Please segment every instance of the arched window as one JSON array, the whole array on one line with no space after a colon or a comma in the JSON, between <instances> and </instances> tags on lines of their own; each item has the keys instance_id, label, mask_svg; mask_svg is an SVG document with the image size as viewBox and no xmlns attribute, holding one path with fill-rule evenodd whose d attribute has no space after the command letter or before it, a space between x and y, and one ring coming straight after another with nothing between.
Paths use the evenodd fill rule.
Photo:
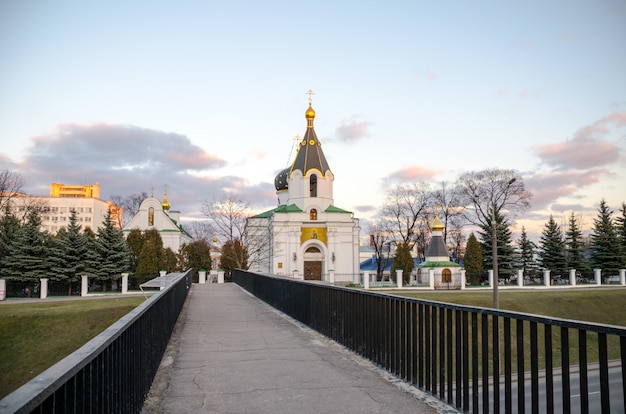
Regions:
<instances>
[{"instance_id":1,"label":"arched window","mask_svg":"<svg viewBox=\"0 0 626 414\"><path fill-rule=\"evenodd\" d=\"M317 220L317 210L315 209L311 209L310 212L310 220Z\"/></svg>"},{"instance_id":2,"label":"arched window","mask_svg":"<svg viewBox=\"0 0 626 414\"><path fill-rule=\"evenodd\" d=\"M305 252L308 253L320 253L320 249L314 246L311 246L307 248Z\"/></svg>"},{"instance_id":3,"label":"arched window","mask_svg":"<svg viewBox=\"0 0 626 414\"><path fill-rule=\"evenodd\" d=\"M150 207L148 211L148 224L149 226L153 226L154 224L154 208L152 207Z\"/></svg>"},{"instance_id":4,"label":"arched window","mask_svg":"<svg viewBox=\"0 0 626 414\"><path fill-rule=\"evenodd\" d=\"M316 174L312 174L310 177L310 197L317 197L317 178Z\"/></svg>"}]
</instances>

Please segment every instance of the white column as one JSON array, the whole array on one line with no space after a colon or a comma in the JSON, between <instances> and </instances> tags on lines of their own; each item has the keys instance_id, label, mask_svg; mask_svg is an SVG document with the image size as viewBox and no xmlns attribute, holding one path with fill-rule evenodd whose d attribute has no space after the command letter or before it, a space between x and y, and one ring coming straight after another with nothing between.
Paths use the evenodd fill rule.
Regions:
<instances>
[{"instance_id":1,"label":"white column","mask_svg":"<svg viewBox=\"0 0 626 414\"><path fill-rule=\"evenodd\" d=\"M86 275L82 275L81 278L81 296L87 296L88 292L88 276Z\"/></svg>"},{"instance_id":2,"label":"white column","mask_svg":"<svg viewBox=\"0 0 626 414\"><path fill-rule=\"evenodd\" d=\"M370 287L370 276L369 271L364 271L363 276L363 283L364 289L369 289Z\"/></svg>"},{"instance_id":3,"label":"white column","mask_svg":"<svg viewBox=\"0 0 626 414\"><path fill-rule=\"evenodd\" d=\"M544 269L543 273L544 281L544 285L546 286L550 286L550 270Z\"/></svg>"},{"instance_id":4,"label":"white column","mask_svg":"<svg viewBox=\"0 0 626 414\"><path fill-rule=\"evenodd\" d=\"M429 269L428 271L429 273L429 288L433 291L435 287L434 278L435 273L433 269Z\"/></svg>"},{"instance_id":5,"label":"white column","mask_svg":"<svg viewBox=\"0 0 626 414\"><path fill-rule=\"evenodd\" d=\"M402 276L403 270L401 269L396 269L396 280L398 289L403 287L403 281Z\"/></svg>"},{"instance_id":6,"label":"white column","mask_svg":"<svg viewBox=\"0 0 626 414\"><path fill-rule=\"evenodd\" d=\"M523 269L518 269L517 272L517 283L518 287L523 287L524 281Z\"/></svg>"},{"instance_id":7,"label":"white column","mask_svg":"<svg viewBox=\"0 0 626 414\"><path fill-rule=\"evenodd\" d=\"M296 279L300 279L299 272L296 268L293 272L293 278Z\"/></svg>"},{"instance_id":8,"label":"white column","mask_svg":"<svg viewBox=\"0 0 626 414\"><path fill-rule=\"evenodd\" d=\"M329 282L330 284L334 284L335 282L335 274L334 270L329 270Z\"/></svg>"},{"instance_id":9,"label":"white column","mask_svg":"<svg viewBox=\"0 0 626 414\"><path fill-rule=\"evenodd\" d=\"M129 273L125 272L126 273L122 273L122 294L127 294L128 292L128 281Z\"/></svg>"},{"instance_id":10,"label":"white column","mask_svg":"<svg viewBox=\"0 0 626 414\"><path fill-rule=\"evenodd\" d=\"M461 290L464 290L466 287L466 271L467 270L463 269L460 271L461 277Z\"/></svg>"},{"instance_id":11,"label":"white column","mask_svg":"<svg viewBox=\"0 0 626 414\"><path fill-rule=\"evenodd\" d=\"M160 270L159 273L160 276L164 276L166 275L166 271L164 270Z\"/></svg>"},{"instance_id":12,"label":"white column","mask_svg":"<svg viewBox=\"0 0 626 414\"><path fill-rule=\"evenodd\" d=\"M41 278L40 281L41 286L40 287L40 297L41 299L45 299L47 298L48 290L48 283L49 279L47 278Z\"/></svg>"},{"instance_id":13,"label":"white column","mask_svg":"<svg viewBox=\"0 0 626 414\"><path fill-rule=\"evenodd\" d=\"M218 283L224 283L224 271L222 270L218 270L217 275L218 273Z\"/></svg>"},{"instance_id":14,"label":"white column","mask_svg":"<svg viewBox=\"0 0 626 414\"><path fill-rule=\"evenodd\" d=\"M569 272L569 281L571 286L576 286L576 269L570 269Z\"/></svg>"},{"instance_id":15,"label":"white column","mask_svg":"<svg viewBox=\"0 0 626 414\"><path fill-rule=\"evenodd\" d=\"M601 269L594 269L594 275L595 281L597 285L601 285Z\"/></svg>"},{"instance_id":16,"label":"white column","mask_svg":"<svg viewBox=\"0 0 626 414\"><path fill-rule=\"evenodd\" d=\"M488 282L490 287L493 288L493 278L494 280L493 273L494 275L493 270L488 270Z\"/></svg>"},{"instance_id":17,"label":"white column","mask_svg":"<svg viewBox=\"0 0 626 414\"><path fill-rule=\"evenodd\" d=\"M626 269L621 269L619 270L620 274L620 283L622 286L626 286ZM0 300L2 300L2 296L1 298L2 293L0 292ZM0 286L0 290L2 289L1 284Z\"/></svg>"},{"instance_id":18,"label":"white column","mask_svg":"<svg viewBox=\"0 0 626 414\"><path fill-rule=\"evenodd\" d=\"M4 279L0 279L0 301L5 300L6 296L6 280Z\"/></svg>"},{"instance_id":19,"label":"white column","mask_svg":"<svg viewBox=\"0 0 626 414\"><path fill-rule=\"evenodd\" d=\"M206 271L204 270L199 270L198 275L199 273L199 284L206 284Z\"/></svg>"}]
</instances>

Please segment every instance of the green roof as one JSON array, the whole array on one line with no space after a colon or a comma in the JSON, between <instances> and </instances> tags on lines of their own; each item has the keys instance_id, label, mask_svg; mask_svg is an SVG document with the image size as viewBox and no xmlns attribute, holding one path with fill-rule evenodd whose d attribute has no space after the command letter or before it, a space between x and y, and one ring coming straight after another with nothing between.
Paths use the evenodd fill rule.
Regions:
<instances>
[{"instance_id":1,"label":"green roof","mask_svg":"<svg viewBox=\"0 0 626 414\"><path fill-rule=\"evenodd\" d=\"M274 213L283 213L298 212L302 212L302 211L297 205L293 204L289 205L283 205L279 206L276 208L256 215L251 217L252 218L267 218L271 217Z\"/></svg>"},{"instance_id":2,"label":"green roof","mask_svg":"<svg viewBox=\"0 0 626 414\"><path fill-rule=\"evenodd\" d=\"M439 267L461 267L461 265L450 261L426 261L419 264L418 267L430 268Z\"/></svg>"},{"instance_id":3,"label":"green roof","mask_svg":"<svg viewBox=\"0 0 626 414\"><path fill-rule=\"evenodd\" d=\"M340 213L349 213L351 214L352 212L345 210L342 209L332 205L328 205L330 206L324 211L331 213L331 212Z\"/></svg>"}]
</instances>

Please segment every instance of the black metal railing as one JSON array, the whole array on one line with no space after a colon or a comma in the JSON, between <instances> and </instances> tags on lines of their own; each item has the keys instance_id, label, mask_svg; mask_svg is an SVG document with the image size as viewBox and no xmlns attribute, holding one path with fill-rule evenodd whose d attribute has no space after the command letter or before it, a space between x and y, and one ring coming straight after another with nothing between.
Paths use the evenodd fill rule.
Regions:
<instances>
[{"instance_id":1,"label":"black metal railing","mask_svg":"<svg viewBox=\"0 0 626 414\"><path fill-rule=\"evenodd\" d=\"M274 307L372 361L386 370L465 412L549 413L556 412L624 412L626 405L626 328L511 312L434 302L263 275L238 270L233 272L233 281Z\"/></svg>"},{"instance_id":2,"label":"black metal railing","mask_svg":"<svg viewBox=\"0 0 626 414\"><path fill-rule=\"evenodd\" d=\"M191 270L177 275L172 284L152 296L82 347L0 401L0 413L137 413L141 411L145 397L149 390L191 285Z\"/></svg>"}]
</instances>

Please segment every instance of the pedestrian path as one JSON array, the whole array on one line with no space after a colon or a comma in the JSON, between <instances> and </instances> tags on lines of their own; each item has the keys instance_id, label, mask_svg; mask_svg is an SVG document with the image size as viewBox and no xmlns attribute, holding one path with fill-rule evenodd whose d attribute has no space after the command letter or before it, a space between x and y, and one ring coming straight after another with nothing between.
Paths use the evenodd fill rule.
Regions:
<instances>
[{"instance_id":1,"label":"pedestrian path","mask_svg":"<svg viewBox=\"0 0 626 414\"><path fill-rule=\"evenodd\" d=\"M394 379L355 354L279 312L232 283L222 284L194 284L144 409L144 413L323 413L431 413L456 411L429 395Z\"/></svg>"}]
</instances>

